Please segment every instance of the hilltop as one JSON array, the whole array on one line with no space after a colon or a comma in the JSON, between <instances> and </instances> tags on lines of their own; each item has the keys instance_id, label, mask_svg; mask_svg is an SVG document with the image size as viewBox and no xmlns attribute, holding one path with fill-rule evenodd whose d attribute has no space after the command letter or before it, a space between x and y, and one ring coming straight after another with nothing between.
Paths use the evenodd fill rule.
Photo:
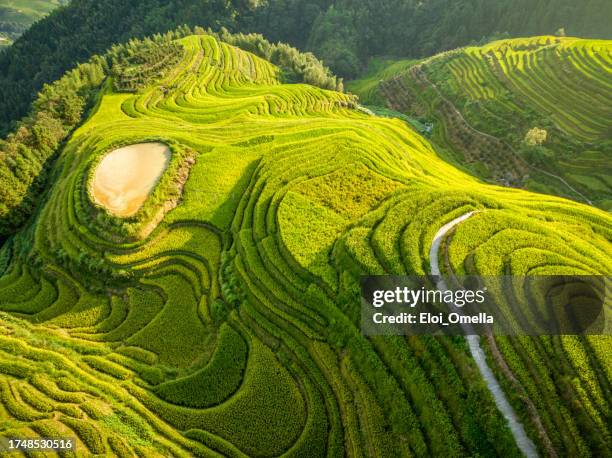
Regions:
<instances>
[{"instance_id":1,"label":"hilltop","mask_svg":"<svg viewBox=\"0 0 612 458\"><path fill-rule=\"evenodd\" d=\"M30 215L38 203L38 197L49 182L49 172L61 145L97 104L104 84L109 78L113 78L116 90L129 92L141 89L153 80L162 76L177 63L182 53L182 48L174 39L193 33L188 27L142 40L131 40L126 44L114 46L101 56L95 56L87 62L78 66L50 85L46 85L32 105L29 115L0 144L0 239L16 232ZM302 53L286 44L273 44L256 34L209 33L214 36L264 57L279 65L279 80L285 82L302 82L330 89L342 89L342 81L338 79L310 53ZM196 28L199 33L204 33L204 29Z\"/></svg>"},{"instance_id":2,"label":"hilltop","mask_svg":"<svg viewBox=\"0 0 612 458\"><path fill-rule=\"evenodd\" d=\"M495 37L552 34L559 30L571 35L610 39L611 10L607 0L591 0L584 2L565 0L489 0L475 4L470 0L413 1L409 0L282 0L221 2L214 0L138 0L127 2L123 0L72 0L67 6L56 11L37 23L0 57L0 133L5 134L26 113L31 103L44 84L53 82L68 70L105 51L114 44L173 30L181 26L211 28L219 33L223 27L234 33L262 33L269 41L286 43L304 51L312 51L340 77L354 78L359 75L370 57L380 55L419 58L472 43L489 41Z\"/></svg>"},{"instance_id":3,"label":"hilltop","mask_svg":"<svg viewBox=\"0 0 612 458\"><path fill-rule=\"evenodd\" d=\"M4 415L2 436L78 436L80 450L101 454L160 456L229 456L458 455L520 456L516 445L468 353L465 341L459 338L364 337L360 332L359 279L364 274L428 274L431 243L439 228L459 216L476 211L444 241L440 261L444 270L464 274L608 274L612 268L612 218L604 211L569 200L485 184L444 161L427 140L398 120L372 116L359 111L352 96L308 84L284 84L280 67L207 34L146 42L128 51L97 94L93 111L69 136L50 169L51 185L27 225L0 249L0 410ZM500 338L487 340L487 349L506 361L514 379L502 382L530 437L542 451L552 446L561 455L600 455L607 451L610 435L610 340L604 337ZM170 160L156 187L137 213L124 219L111 214L91 196L95 169L109 152L128 145L158 141L170 147ZM529 398L537 414L524 406Z\"/></svg>"},{"instance_id":4,"label":"hilltop","mask_svg":"<svg viewBox=\"0 0 612 458\"><path fill-rule=\"evenodd\" d=\"M485 179L542 192L560 195L608 209L612 208L612 184L610 180L612 157L612 41L543 36L539 37L496 41L484 46L463 48L416 62L387 64L362 80L351 82L349 89L362 97L362 103L385 106L400 114L435 126L432 139L440 151L446 151L447 158Z\"/></svg>"}]
</instances>

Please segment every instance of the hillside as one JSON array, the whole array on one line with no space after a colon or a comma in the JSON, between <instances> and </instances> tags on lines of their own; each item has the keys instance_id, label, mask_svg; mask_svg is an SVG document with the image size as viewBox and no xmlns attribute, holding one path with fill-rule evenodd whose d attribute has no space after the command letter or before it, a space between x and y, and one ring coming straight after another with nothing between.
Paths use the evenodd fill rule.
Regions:
<instances>
[{"instance_id":1,"label":"hillside","mask_svg":"<svg viewBox=\"0 0 612 458\"><path fill-rule=\"evenodd\" d=\"M168 31L182 26L211 28L218 32L223 26L233 32L259 32L271 41L287 43L304 51L312 51L340 77L354 78L361 73L370 56L426 57L442 51L477 42L488 42L492 37L552 34L563 28L567 34L585 37L611 39L612 10L606 0L591 0L580 2L568 0L431 0L423 1L401 0L249 0L230 2L211 0L72 0L68 6L50 15L30 29L0 59L0 134L5 134L15 122L24 116L37 93L45 84L56 80L65 72L96 54L104 53L111 45Z\"/></svg>"},{"instance_id":2,"label":"hillside","mask_svg":"<svg viewBox=\"0 0 612 458\"><path fill-rule=\"evenodd\" d=\"M520 456L519 450L478 371L463 337L364 337L360 331L360 276L366 274L430 272L432 239L443 225L475 210L444 242L440 259L445 271L480 274L609 274L612 268L612 218L604 211L564 199L484 184L442 160L427 141L398 120L373 117L356 110L352 96L303 84L281 84L279 67L206 34L148 45L125 61L105 84L94 111L69 138L51 169L52 183L32 220L0 250L0 410L3 420L0 437L78 436L80 451L121 456L299 456ZM530 438L541 452L553 450L561 456L603 456L610 452L610 338L568 336L544 338L492 338L481 341L492 361L505 361L508 366L492 365ZM171 149L170 161L149 198L135 215L120 219L95 202L96 170L110 150L146 142L161 142Z\"/></svg>"},{"instance_id":3,"label":"hillside","mask_svg":"<svg viewBox=\"0 0 612 458\"><path fill-rule=\"evenodd\" d=\"M174 31L142 40L131 40L126 44L114 46L102 56L95 56L87 62L78 66L52 84L46 85L32 105L30 112L5 139L0 141L0 242L10 235L15 233L31 215L38 202L39 195L49 182L49 173L61 145L88 114L91 108L98 102L103 83L111 77L118 91L137 91L149 82L164 75L181 57L182 47L172 41L193 32L184 26ZM285 82L302 82L328 89L342 89L342 81L338 79L311 54L302 53L285 44L273 44L256 34L232 34L225 32L218 34L210 33L226 42L233 44L268 59L279 66L279 79ZM204 33L204 29L196 28L199 33Z\"/></svg>"},{"instance_id":4,"label":"hillside","mask_svg":"<svg viewBox=\"0 0 612 458\"><path fill-rule=\"evenodd\" d=\"M455 163L464 165L473 173L487 179L536 191L560 195L608 209L612 209L612 185L610 181L612 154L612 41L549 37L537 37L526 39L502 40L480 47L469 47L436 56L394 71L394 66L385 66L376 74L350 84L349 89L362 97L362 103L385 106L410 117L435 124L433 140Z\"/></svg>"},{"instance_id":5,"label":"hillside","mask_svg":"<svg viewBox=\"0 0 612 458\"><path fill-rule=\"evenodd\" d=\"M2 0L0 3L0 50L4 47L8 46L36 21L42 18L55 8L59 6L67 3L67 0L29 0L25 1L7 0Z\"/></svg>"}]
</instances>

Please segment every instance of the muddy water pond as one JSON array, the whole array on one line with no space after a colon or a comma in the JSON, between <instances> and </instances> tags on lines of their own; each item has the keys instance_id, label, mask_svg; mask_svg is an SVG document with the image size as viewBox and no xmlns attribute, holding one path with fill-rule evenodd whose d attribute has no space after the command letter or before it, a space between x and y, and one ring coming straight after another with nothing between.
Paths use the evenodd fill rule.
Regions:
<instances>
[{"instance_id":1,"label":"muddy water pond","mask_svg":"<svg viewBox=\"0 0 612 458\"><path fill-rule=\"evenodd\" d=\"M96 202L104 207L112 214L121 217L128 217L136 214L152 191L169 164L171 152L168 146L162 143L142 143L126 146L109 152L100 162L97 166L93 176L92 187L93 196Z\"/></svg>"}]
</instances>

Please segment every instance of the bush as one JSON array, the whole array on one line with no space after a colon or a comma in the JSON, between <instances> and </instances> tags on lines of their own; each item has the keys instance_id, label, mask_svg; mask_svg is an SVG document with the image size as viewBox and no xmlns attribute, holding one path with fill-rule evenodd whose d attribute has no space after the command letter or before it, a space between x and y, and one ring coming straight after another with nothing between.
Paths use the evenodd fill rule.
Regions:
<instances>
[{"instance_id":1,"label":"bush","mask_svg":"<svg viewBox=\"0 0 612 458\"><path fill-rule=\"evenodd\" d=\"M547 141L547 131L543 129L537 128L539 127L535 127L529 130L525 136L524 141L528 146L540 146Z\"/></svg>"}]
</instances>

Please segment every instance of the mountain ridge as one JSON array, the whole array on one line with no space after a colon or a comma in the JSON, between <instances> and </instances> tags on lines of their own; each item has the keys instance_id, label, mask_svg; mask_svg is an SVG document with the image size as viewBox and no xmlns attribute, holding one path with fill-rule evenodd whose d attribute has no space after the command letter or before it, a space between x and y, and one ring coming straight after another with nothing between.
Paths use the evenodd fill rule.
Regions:
<instances>
[{"instance_id":1,"label":"mountain ridge","mask_svg":"<svg viewBox=\"0 0 612 458\"><path fill-rule=\"evenodd\" d=\"M270 41L287 43L304 51L312 51L341 77L356 77L370 56L389 55L420 57L493 37L508 32L514 35L552 33L563 27L568 34L591 35L611 39L608 25L612 18L605 0L589 0L588 6L565 0L554 0L554 3L501 0L486 2L471 0L458 2L449 0L424 2L385 0L381 6L378 1L331 0L284 0L224 2L218 0L162 2L158 0L139 0L127 3L119 0L73 0L68 6L54 12L31 28L0 57L0 133L6 133L13 124L26 114L29 105L43 85L59 78L64 72L94 55L102 53L113 44L173 30L180 26L211 28L218 32L224 27L233 32L262 32Z\"/></svg>"}]
</instances>

